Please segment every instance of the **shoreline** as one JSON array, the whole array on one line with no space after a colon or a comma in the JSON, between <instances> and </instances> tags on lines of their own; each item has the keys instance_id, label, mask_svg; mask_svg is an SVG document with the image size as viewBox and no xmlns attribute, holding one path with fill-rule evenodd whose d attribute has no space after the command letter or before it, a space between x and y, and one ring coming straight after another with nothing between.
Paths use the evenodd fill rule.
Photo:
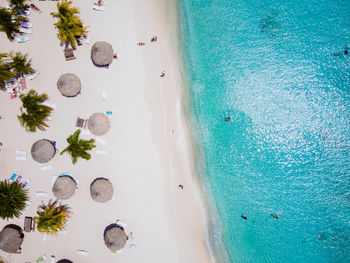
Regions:
<instances>
[{"instance_id":1,"label":"shoreline","mask_svg":"<svg viewBox=\"0 0 350 263\"><path fill-rule=\"evenodd\" d=\"M174 61L176 49L172 49L168 28L173 24L160 15L164 12L173 12L153 0L151 4L123 1L116 3L107 1L105 11L100 13L93 11L90 4L82 0L75 0L72 4L80 9L82 21L89 26L88 31L92 32L92 43L98 40L106 40L112 44L119 57L107 70L94 68L89 57L91 46L84 44L75 51L78 60L65 62L53 24L55 20L49 17L49 13L55 10L57 2L36 2L43 14L32 12L30 19L33 24L33 34L29 42L24 44L10 43L1 32L2 52L17 51L28 54L33 60L33 67L41 73L34 81L27 81L27 90L34 89L40 93L45 92L49 94L49 102L57 105L47 131L28 134L17 122L16 116L19 112L20 100L10 100L6 94L0 94L4 127L1 140L5 143L0 153L1 179L7 179L12 171L31 179L30 189L31 207L24 212L21 217L10 221L22 227L24 216L34 216L40 200L34 196L35 191L44 190L52 196L50 184L51 176L69 171L75 179L79 179L79 188L75 196L64 202L70 205L74 214L68 221L68 233L42 241L43 235L37 232L25 234L21 255L9 255L9 262L33 261L40 256L54 254L58 258L69 258L74 261L95 262L102 257L107 263L117 259L126 262L165 262L211 262L206 245L205 220L194 175L194 162L189 128L184 118L179 64ZM69 156L57 156L48 163L54 167L50 172L40 172L40 165L27 156L27 161L20 163L13 158L14 149L24 149L28 152L32 143L38 139L45 138L56 140L61 151L65 146L65 138L76 130L73 124L76 117L88 117L91 113L112 110L116 112L111 118L111 131L102 137L106 145L97 144L97 149L106 150L108 156L98 156L93 151L91 161L79 160L77 165L72 165ZM117 216L128 223L127 231L134 231L137 249L125 248L122 254L115 255L107 251L100 236L104 226L112 222ZM115 199L106 205L97 204L91 201L88 191L90 182L101 173L111 180L116 190ZM82 96L71 99L64 98L57 92L56 83L59 75L68 72L76 73L82 80ZM146 21L134 19L145 10L152 10L152 15ZM113 35L104 24L122 25ZM101 102L101 86L108 91L108 102ZM81 258L76 253L75 249L89 250L89 256ZM158 34L160 40L153 45L148 42L152 34ZM166 78L161 79L158 74L166 65ZM146 47L136 47L137 41L147 41ZM184 190L180 191L177 184L184 184ZM9 223L1 220L0 228ZM87 232L85 226L95 226ZM160 26L158 18L166 24ZM5 1L0 1L0 5L4 6Z\"/></svg>"}]
</instances>

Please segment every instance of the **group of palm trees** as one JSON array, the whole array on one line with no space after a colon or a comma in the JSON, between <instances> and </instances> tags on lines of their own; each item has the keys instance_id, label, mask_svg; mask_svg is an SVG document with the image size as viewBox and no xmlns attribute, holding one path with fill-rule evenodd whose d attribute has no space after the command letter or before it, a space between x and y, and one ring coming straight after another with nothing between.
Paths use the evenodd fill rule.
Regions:
<instances>
[{"instance_id":1,"label":"group of palm trees","mask_svg":"<svg viewBox=\"0 0 350 263\"><path fill-rule=\"evenodd\" d=\"M21 111L21 115L17 116L20 123L27 132L35 132L38 130L44 131L48 126L47 121L53 109L44 103L48 98L47 94L38 94L35 90L31 90L26 94L21 94L19 97L22 103ZM63 1L57 4L58 13L51 13L52 16L59 19L55 26L58 30L58 38L62 43L76 47L76 39L86 34L86 29L81 21L77 16L79 10L75 7L71 7L71 1ZM20 182L0 181L0 218L4 219L17 218L22 214L28 200L28 192ZM68 206L49 201L48 204L39 206L35 219L38 231L50 234L54 234L65 228L70 211ZM26 55L19 53L14 54L0 53L0 86L5 90L6 83L15 77L21 77L35 72L31 67L31 62ZM0 31L5 32L9 40L13 40L13 33L17 32L19 27L19 23L24 19L17 15L19 11L28 8L25 0L10 0L11 12L4 8L0 8ZM79 139L80 130L78 130L67 138L68 146L60 154L68 152L71 156L74 165L79 157L89 160L91 156L87 151L95 147L93 139L89 140Z\"/></svg>"},{"instance_id":2,"label":"group of palm trees","mask_svg":"<svg viewBox=\"0 0 350 263\"><path fill-rule=\"evenodd\" d=\"M7 37L10 41L14 40L14 33L18 32L20 25L20 23L26 20L26 18L18 13L20 10L24 10L29 8L29 6L26 2L28 1L26 0L9 0L9 6L12 8L9 10L5 8L1 7L0 8L0 31L2 31L6 33Z\"/></svg>"}]
</instances>

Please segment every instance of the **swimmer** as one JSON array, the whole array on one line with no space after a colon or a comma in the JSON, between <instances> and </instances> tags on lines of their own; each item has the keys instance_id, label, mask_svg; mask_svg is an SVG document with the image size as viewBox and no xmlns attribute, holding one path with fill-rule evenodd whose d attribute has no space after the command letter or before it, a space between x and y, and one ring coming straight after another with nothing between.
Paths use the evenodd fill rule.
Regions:
<instances>
[{"instance_id":1,"label":"swimmer","mask_svg":"<svg viewBox=\"0 0 350 263\"><path fill-rule=\"evenodd\" d=\"M229 116L227 117L226 117L225 121L228 122L232 121L231 120L231 117Z\"/></svg>"},{"instance_id":2,"label":"swimmer","mask_svg":"<svg viewBox=\"0 0 350 263\"><path fill-rule=\"evenodd\" d=\"M240 216L245 220L249 220L246 218L248 217L244 215Z\"/></svg>"},{"instance_id":3,"label":"swimmer","mask_svg":"<svg viewBox=\"0 0 350 263\"><path fill-rule=\"evenodd\" d=\"M277 214L271 214L272 217L274 217L275 221L280 218L279 217Z\"/></svg>"}]
</instances>

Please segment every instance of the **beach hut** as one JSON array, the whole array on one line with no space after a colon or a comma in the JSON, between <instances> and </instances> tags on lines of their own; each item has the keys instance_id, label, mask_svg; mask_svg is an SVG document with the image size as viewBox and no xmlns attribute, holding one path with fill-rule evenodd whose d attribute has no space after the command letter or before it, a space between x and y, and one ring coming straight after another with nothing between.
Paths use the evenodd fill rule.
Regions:
<instances>
[{"instance_id":1,"label":"beach hut","mask_svg":"<svg viewBox=\"0 0 350 263\"><path fill-rule=\"evenodd\" d=\"M67 73L62 75L61 75L57 82L57 87L63 96L70 97L74 97L80 92L81 88L81 82L80 80L75 74L71 73Z\"/></svg>"},{"instance_id":2,"label":"beach hut","mask_svg":"<svg viewBox=\"0 0 350 263\"><path fill-rule=\"evenodd\" d=\"M73 262L67 259L62 259L58 261L56 262L58 263L73 263Z\"/></svg>"},{"instance_id":3,"label":"beach hut","mask_svg":"<svg viewBox=\"0 0 350 263\"><path fill-rule=\"evenodd\" d=\"M92 46L91 53L91 58L95 65L100 66L105 66L111 64L113 60L114 54L112 46L108 43L104 41L98 41Z\"/></svg>"},{"instance_id":4,"label":"beach hut","mask_svg":"<svg viewBox=\"0 0 350 263\"><path fill-rule=\"evenodd\" d=\"M106 134L109 131L110 127L110 122L108 116L103 113L94 113L88 120L88 128L94 135L98 136Z\"/></svg>"},{"instance_id":5,"label":"beach hut","mask_svg":"<svg viewBox=\"0 0 350 263\"><path fill-rule=\"evenodd\" d=\"M0 249L8 253L21 253L21 245L23 241L24 235L22 230L19 226L11 224L6 226L5 226L1 232L0 233Z\"/></svg>"},{"instance_id":6,"label":"beach hut","mask_svg":"<svg viewBox=\"0 0 350 263\"><path fill-rule=\"evenodd\" d=\"M112 224L108 226L107 226L104 232L104 237L105 245L112 251L116 251L121 249L125 246L126 242L128 239L128 237L122 227L116 224Z\"/></svg>"},{"instance_id":7,"label":"beach hut","mask_svg":"<svg viewBox=\"0 0 350 263\"><path fill-rule=\"evenodd\" d=\"M90 186L90 191L92 199L96 201L96 202L100 202L103 203L108 201L112 199L114 190L113 191L113 186L109 180L101 177L102 178L98 178L93 181Z\"/></svg>"},{"instance_id":8,"label":"beach hut","mask_svg":"<svg viewBox=\"0 0 350 263\"><path fill-rule=\"evenodd\" d=\"M54 195L57 199L64 200L68 199L72 196L73 196L76 190L77 186L76 181L70 176L66 175L63 175L59 176L53 185L52 190L52 191Z\"/></svg>"},{"instance_id":9,"label":"beach hut","mask_svg":"<svg viewBox=\"0 0 350 263\"><path fill-rule=\"evenodd\" d=\"M46 163L52 159L54 157L56 149L55 148L54 144L50 141L46 139L41 139L34 143L31 148L31 152L32 158L36 161L40 163Z\"/></svg>"}]
</instances>

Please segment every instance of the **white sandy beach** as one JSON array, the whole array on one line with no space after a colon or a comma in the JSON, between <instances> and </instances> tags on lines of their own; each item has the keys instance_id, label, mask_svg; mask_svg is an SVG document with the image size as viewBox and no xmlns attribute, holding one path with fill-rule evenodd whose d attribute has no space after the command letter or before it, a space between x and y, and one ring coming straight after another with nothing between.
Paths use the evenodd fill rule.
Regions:
<instances>
[{"instance_id":1,"label":"white sandy beach","mask_svg":"<svg viewBox=\"0 0 350 263\"><path fill-rule=\"evenodd\" d=\"M0 140L3 144L0 153L0 180L8 179L14 171L31 180L29 187L32 204L20 218L8 221L0 220L0 229L11 222L23 228L24 216L36 216L37 205L54 197L51 191L51 177L68 172L79 182L75 196L63 202L71 207L72 215L68 222L67 233L51 236L44 242L42 234L37 231L25 234L21 255L8 255L0 251L0 255L10 262L33 262L42 255L55 255L57 260L66 258L76 262L96 263L101 262L211 262L205 239L205 219L202 212L194 172L190 137L183 116L181 102L181 81L176 49L176 15L169 3L174 4L172 0L105 0L105 11L99 12L92 10L93 1L74 0L72 4L80 9L82 20L90 33L92 43L76 47L76 60L65 61L63 50L56 36L57 32L53 25L56 21L50 16L50 12L56 11L56 1L33 1L42 10L41 14L31 11L30 20L34 29L29 42L20 44L9 41L4 33L0 33L0 52L20 51L28 54L32 61L32 67L41 74L32 81L27 80L27 90L34 89L38 92L48 94L50 103L56 106L47 130L43 132L27 133L17 120L21 103L19 99L11 100L6 92L0 92ZM77 117L89 118L94 112L114 111L110 117L111 129L106 135L99 137L103 143L97 141L90 161L79 159L77 164L73 166L69 154L57 155L46 164L53 166L51 170L44 171L40 169L43 165L34 161L30 155L31 144L40 139L56 140L59 151L66 147L66 138L76 130L75 123ZM119 219L127 223L126 233L133 232L133 238L129 239L121 253L113 254L105 245L103 239L104 228ZM100 40L110 42L118 56L107 69L95 67L91 62L90 53L92 44ZM89 186L96 177L106 177L113 183L115 194L114 199L107 203L97 203L91 199ZM57 89L56 83L60 75L70 72L76 74L82 82L82 94L74 98L63 97ZM27 151L27 161L15 161L16 150ZM39 198L34 195L38 191L48 192L48 198ZM77 249L89 251L87 256L77 255ZM107 101L101 101L102 90L107 92ZM153 35L159 36L157 43L149 43ZM91 134L83 134L83 138L96 138ZM0 6L6 6L8 1L0 0ZM166 71L165 79L159 76L162 70ZM139 41L146 42L145 46L136 46ZM104 151L106 155L97 154L95 150ZM178 188L179 183L185 186L183 190Z\"/></svg>"}]
</instances>

